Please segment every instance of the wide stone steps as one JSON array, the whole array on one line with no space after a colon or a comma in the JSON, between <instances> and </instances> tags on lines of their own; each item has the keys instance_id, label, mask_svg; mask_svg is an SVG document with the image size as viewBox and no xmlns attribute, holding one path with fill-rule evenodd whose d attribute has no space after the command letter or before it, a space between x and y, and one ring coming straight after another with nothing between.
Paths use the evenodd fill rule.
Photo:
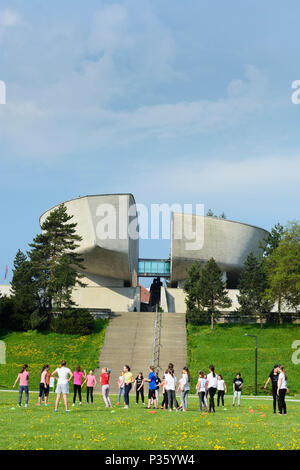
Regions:
<instances>
[{"instance_id":1,"label":"wide stone steps","mask_svg":"<svg viewBox=\"0 0 300 470\"><path fill-rule=\"evenodd\" d=\"M111 370L110 387L111 393L117 393L118 389L117 384L118 378L124 365L128 363L135 378L140 371L146 376L148 375L148 369L152 362L155 317L155 313L151 312L125 312L115 314L111 319L106 331L104 343L100 354L99 369L95 370L98 383L95 391L101 391L99 376L102 367L109 367ZM185 314L171 313L162 313L161 346L160 355L161 377L169 362L173 362L175 366L176 376L181 375L181 369L186 363L186 337Z\"/></svg>"}]
</instances>

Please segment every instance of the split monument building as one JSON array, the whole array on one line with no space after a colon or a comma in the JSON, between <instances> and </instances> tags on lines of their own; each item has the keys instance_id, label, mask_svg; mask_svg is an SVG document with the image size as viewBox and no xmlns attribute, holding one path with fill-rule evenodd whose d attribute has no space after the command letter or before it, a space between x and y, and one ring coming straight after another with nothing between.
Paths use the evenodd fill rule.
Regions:
<instances>
[{"instance_id":1,"label":"split monument building","mask_svg":"<svg viewBox=\"0 0 300 470\"><path fill-rule=\"evenodd\" d=\"M223 272L223 278L233 303L230 310L237 308L238 280L245 261L250 252L257 256L262 254L262 245L268 233L266 230L248 224L211 217L174 212L171 215L170 259L148 259L139 257L139 249L140 229L137 205L132 194L107 194L81 197L64 202L68 213L77 225L77 233L83 238L77 251L83 257L84 276L82 280L87 287L75 287L73 297L78 307L87 308L95 312L107 309L114 312L141 311L141 288L138 278L147 277L159 277L168 279L168 287L161 286L161 306L164 312L175 312L184 313L186 309L183 285L187 275L187 270L195 260L203 264L213 257ZM41 215L40 224L44 221L55 206Z\"/></svg>"}]
</instances>

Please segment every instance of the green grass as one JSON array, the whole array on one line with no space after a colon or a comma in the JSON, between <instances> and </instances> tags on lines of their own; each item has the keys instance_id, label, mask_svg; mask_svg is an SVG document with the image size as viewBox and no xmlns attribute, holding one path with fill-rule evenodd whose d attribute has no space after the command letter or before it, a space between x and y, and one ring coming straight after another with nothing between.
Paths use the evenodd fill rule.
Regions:
<instances>
[{"instance_id":1,"label":"green grass","mask_svg":"<svg viewBox=\"0 0 300 470\"><path fill-rule=\"evenodd\" d=\"M225 397L225 410L218 407L215 414L200 414L196 397L189 397L189 408L186 413L157 410L154 415L140 405L136 405L131 394L131 404L128 410L115 406L112 413L110 409L105 409L101 395L96 395L94 405L78 405L66 414L61 403L58 413L54 413L53 407L55 395L50 393L51 404L48 408L35 406L37 394L31 393L28 409L17 407L17 393L0 392L0 449L78 449L139 450L144 449L153 450L216 449L300 449L300 402L287 402L288 416L273 415L272 410L272 402L268 400L257 400L242 398L241 408L231 408L232 397ZM112 397L113 404L116 397ZM250 409L255 410L251 414Z\"/></svg>"},{"instance_id":2,"label":"green grass","mask_svg":"<svg viewBox=\"0 0 300 470\"><path fill-rule=\"evenodd\" d=\"M291 394L300 394L299 374L300 366L292 362L292 355L294 351L291 346L295 340L300 340L300 325L293 325L287 324L282 326L267 326L262 329L257 325L217 325L213 331L207 326L194 326L188 325L188 362L191 373L193 386L196 382L199 370L202 369L207 372L210 364L214 364L217 373L221 373L227 384L229 392L232 393L232 385L233 379L237 372L241 372L244 383L244 394L254 394L254 350L255 342L254 338L244 337L245 333L258 336L258 394L271 393L270 384L268 391L263 390L263 386L274 364L284 364L288 377L288 386Z\"/></svg>"},{"instance_id":3,"label":"green grass","mask_svg":"<svg viewBox=\"0 0 300 470\"><path fill-rule=\"evenodd\" d=\"M3 333L0 335L0 339L4 341L6 345L6 364L0 364L0 389L11 389L17 375L22 364L26 363L29 365L30 381L30 387L33 391L39 389L41 367L44 364L50 364L50 371L57 367L63 358L67 361L67 365L72 369L79 363L83 368L90 369L95 369L98 365L100 350L104 340L105 330L109 320L96 320L96 329L94 333L88 336L66 335L57 334L52 332L40 333L36 331Z\"/></svg>"}]
</instances>

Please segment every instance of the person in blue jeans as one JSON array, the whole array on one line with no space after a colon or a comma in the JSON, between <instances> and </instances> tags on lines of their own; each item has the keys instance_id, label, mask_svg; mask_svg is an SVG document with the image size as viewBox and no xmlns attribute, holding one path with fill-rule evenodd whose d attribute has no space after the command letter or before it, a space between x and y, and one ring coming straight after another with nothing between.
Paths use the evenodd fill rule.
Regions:
<instances>
[{"instance_id":1,"label":"person in blue jeans","mask_svg":"<svg viewBox=\"0 0 300 470\"><path fill-rule=\"evenodd\" d=\"M28 379L29 381L28 365L24 364L21 369L17 377L13 386L13 388L14 388L19 380L20 380L19 387L19 397L18 402L20 408L21 406L23 392L25 392L25 406L27 409L28 405L29 398L29 394Z\"/></svg>"},{"instance_id":2,"label":"person in blue jeans","mask_svg":"<svg viewBox=\"0 0 300 470\"><path fill-rule=\"evenodd\" d=\"M147 409L150 409L151 405L151 399L153 399L153 400L155 408L156 410L158 405L157 406L156 391L156 386L157 388L156 379L155 368L154 366L150 366L149 369L149 374L148 379L146 378L143 379L144 382L148 382L149 384L148 403Z\"/></svg>"}]
</instances>

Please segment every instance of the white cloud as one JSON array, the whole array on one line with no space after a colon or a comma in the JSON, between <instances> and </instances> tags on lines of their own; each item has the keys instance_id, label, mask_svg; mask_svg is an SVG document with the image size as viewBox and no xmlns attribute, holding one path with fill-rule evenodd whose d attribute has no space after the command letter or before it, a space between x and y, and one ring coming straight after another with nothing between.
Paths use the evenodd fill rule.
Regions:
<instances>
[{"instance_id":1,"label":"white cloud","mask_svg":"<svg viewBox=\"0 0 300 470\"><path fill-rule=\"evenodd\" d=\"M8 9L3 9L5 10L0 10L0 26L7 27L16 26L20 21L20 17L18 13L12 10Z\"/></svg>"}]
</instances>

